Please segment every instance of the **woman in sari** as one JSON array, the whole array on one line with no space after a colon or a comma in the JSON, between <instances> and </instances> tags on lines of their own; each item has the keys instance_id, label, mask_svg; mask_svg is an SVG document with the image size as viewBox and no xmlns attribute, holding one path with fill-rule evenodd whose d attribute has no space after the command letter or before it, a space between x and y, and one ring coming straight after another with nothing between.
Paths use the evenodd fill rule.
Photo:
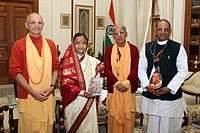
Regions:
<instances>
[{"instance_id":1,"label":"woman in sari","mask_svg":"<svg viewBox=\"0 0 200 133\"><path fill-rule=\"evenodd\" d=\"M96 66L101 62L95 58L90 56L86 53L88 44L88 39L85 34L81 33L76 33L73 38L72 42L67 49L64 55L61 65L61 90L62 100L65 112L66 119L65 120L65 127L67 132L70 133L98 133L97 117L96 106L96 100L94 96L92 96L92 94L88 92L88 88L91 78L95 77L96 73Z\"/></svg>"}]
</instances>

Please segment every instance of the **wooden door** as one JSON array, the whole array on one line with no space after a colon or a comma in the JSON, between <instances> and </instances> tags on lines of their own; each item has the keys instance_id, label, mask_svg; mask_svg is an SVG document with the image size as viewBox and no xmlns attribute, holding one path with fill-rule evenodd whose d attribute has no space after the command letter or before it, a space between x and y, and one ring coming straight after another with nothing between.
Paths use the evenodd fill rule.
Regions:
<instances>
[{"instance_id":1,"label":"wooden door","mask_svg":"<svg viewBox=\"0 0 200 133\"><path fill-rule=\"evenodd\" d=\"M34 12L32 11L37 12L38 3L37 0L0 0L0 84L5 84L10 83L12 82L8 74L9 57L10 55L11 49L13 42L23 37L24 37L27 32L24 25L26 17L29 13Z\"/></svg>"}]
</instances>

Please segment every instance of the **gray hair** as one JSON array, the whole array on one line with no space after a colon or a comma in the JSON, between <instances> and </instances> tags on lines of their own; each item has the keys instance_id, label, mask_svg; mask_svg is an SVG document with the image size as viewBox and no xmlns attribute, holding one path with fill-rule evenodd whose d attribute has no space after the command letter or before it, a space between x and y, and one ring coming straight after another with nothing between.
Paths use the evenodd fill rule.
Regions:
<instances>
[{"instance_id":1,"label":"gray hair","mask_svg":"<svg viewBox=\"0 0 200 133\"><path fill-rule=\"evenodd\" d=\"M115 28L118 27L119 27L125 32L127 32L126 27L122 24L118 24L116 25L115 26L114 31L115 33Z\"/></svg>"}]
</instances>

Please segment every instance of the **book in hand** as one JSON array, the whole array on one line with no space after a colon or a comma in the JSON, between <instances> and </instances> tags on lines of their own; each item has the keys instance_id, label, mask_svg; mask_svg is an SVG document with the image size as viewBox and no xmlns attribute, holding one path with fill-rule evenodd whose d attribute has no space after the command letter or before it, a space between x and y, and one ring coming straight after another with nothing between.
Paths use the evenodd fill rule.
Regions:
<instances>
[{"instance_id":1,"label":"book in hand","mask_svg":"<svg viewBox=\"0 0 200 133\"><path fill-rule=\"evenodd\" d=\"M159 89L162 85L162 78L160 73L158 72L154 72L150 80L150 85L152 85L154 89Z\"/></svg>"},{"instance_id":2,"label":"book in hand","mask_svg":"<svg viewBox=\"0 0 200 133\"><path fill-rule=\"evenodd\" d=\"M157 68L152 70L150 77L150 81L149 81L151 86L152 86L154 90L157 90L161 88L162 84L162 76L160 72L160 68L158 65Z\"/></svg>"},{"instance_id":3,"label":"book in hand","mask_svg":"<svg viewBox=\"0 0 200 133\"><path fill-rule=\"evenodd\" d=\"M88 89L88 92L92 94L94 96L100 96L102 91L103 83L103 78L101 77L95 77L91 79Z\"/></svg>"}]
</instances>

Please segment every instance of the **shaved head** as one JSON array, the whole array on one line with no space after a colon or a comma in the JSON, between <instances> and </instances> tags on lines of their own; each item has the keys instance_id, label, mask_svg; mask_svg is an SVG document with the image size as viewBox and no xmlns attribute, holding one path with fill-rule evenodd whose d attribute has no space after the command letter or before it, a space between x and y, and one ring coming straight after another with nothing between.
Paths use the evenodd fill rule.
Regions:
<instances>
[{"instance_id":1,"label":"shaved head","mask_svg":"<svg viewBox=\"0 0 200 133\"><path fill-rule=\"evenodd\" d=\"M42 16L40 14L33 12L35 13L32 13L27 16L25 24L26 28L32 36L38 37L41 36L41 33L43 29L44 24L43 21Z\"/></svg>"},{"instance_id":2,"label":"shaved head","mask_svg":"<svg viewBox=\"0 0 200 133\"><path fill-rule=\"evenodd\" d=\"M30 21L30 19L34 17L35 16L39 16L43 22L42 16L38 13L34 12L30 14L26 17L26 23Z\"/></svg>"}]
</instances>

